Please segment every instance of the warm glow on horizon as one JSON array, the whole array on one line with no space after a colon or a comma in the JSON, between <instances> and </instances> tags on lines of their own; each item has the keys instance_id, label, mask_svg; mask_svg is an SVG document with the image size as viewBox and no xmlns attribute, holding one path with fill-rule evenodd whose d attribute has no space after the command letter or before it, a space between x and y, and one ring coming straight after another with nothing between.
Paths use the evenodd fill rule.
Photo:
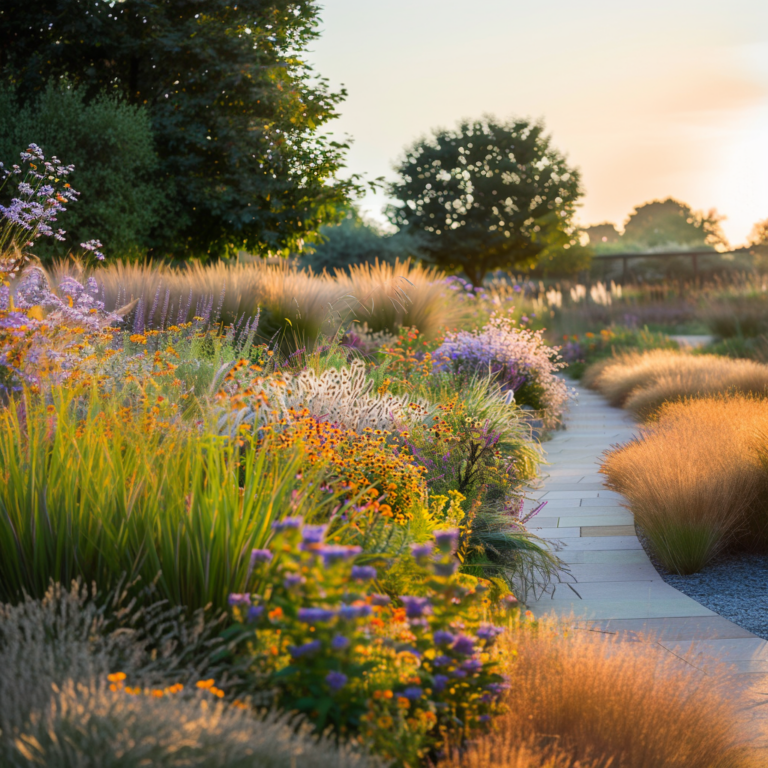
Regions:
<instances>
[{"instance_id":1,"label":"warm glow on horizon","mask_svg":"<svg viewBox=\"0 0 768 768\"><path fill-rule=\"evenodd\" d=\"M641 5L589 0L577 4L561 0L524 7L506 0L392 0L377 4L355 0L324 0L322 36L313 46L312 60L334 88L344 83L350 93L332 130L353 139L348 171L392 178L391 166L406 145L438 126L452 126L460 119L490 113L502 118L517 115L543 119L557 147L581 170L586 193L578 220L584 225L609 221L621 226L633 208L652 199L675 197L700 210L716 209L727 217L722 226L732 245L743 243L755 221L768 218L768 6L752 0L733 0L729 3L652 0ZM380 220L386 199L382 194L368 197L362 208Z\"/></svg>"}]
</instances>

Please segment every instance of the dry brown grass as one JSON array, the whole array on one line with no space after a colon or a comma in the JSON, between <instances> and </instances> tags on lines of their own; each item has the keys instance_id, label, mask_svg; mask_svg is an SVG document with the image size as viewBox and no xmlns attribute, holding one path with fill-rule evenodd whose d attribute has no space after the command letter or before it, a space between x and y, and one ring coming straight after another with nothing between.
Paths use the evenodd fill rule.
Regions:
<instances>
[{"instance_id":1,"label":"dry brown grass","mask_svg":"<svg viewBox=\"0 0 768 768\"><path fill-rule=\"evenodd\" d=\"M605 635L585 632L562 638L552 630L538 633L520 632L510 638L509 653L515 652L515 660L511 665L512 685L508 700L508 713L499 718L495 732L476 743L467 753L443 764L441 768L618 768L745 768L752 765L748 753L738 745L743 736L739 729L733 702L720 692L712 679L700 677L653 643L620 643Z\"/></svg>"},{"instance_id":2,"label":"dry brown grass","mask_svg":"<svg viewBox=\"0 0 768 768\"><path fill-rule=\"evenodd\" d=\"M320 332L331 334L354 319L367 323L369 330L396 332L402 325L415 326L427 337L437 336L456 323L461 309L444 295L443 274L436 270L407 263L366 265L353 268L350 273L313 275L287 263L271 264L260 262L233 265L219 264L193 264L183 268L115 262L92 273L103 290L103 297L109 311L138 298L143 302L148 323L159 326L163 315L172 323L189 319L207 303L220 308L222 318L227 324L242 316L252 317L260 307L262 314L261 333L270 335L288 319L292 328L300 335L313 338ZM63 274L82 274L77 264L70 262L57 265L52 271L55 284Z\"/></svg>"},{"instance_id":3,"label":"dry brown grass","mask_svg":"<svg viewBox=\"0 0 768 768\"><path fill-rule=\"evenodd\" d=\"M766 477L759 454L768 432L768 401L744 396L721 396L667 404L662 407L657 420L643 429L639 438L609 453L601 471L607 475L609 485L627 497L637 523L648 536L658 556L669 570L681 573L697 572L725 546L744 544L765 547L768 540L765 497Z\"/></svg>"},{"instance_id":4,"label":"dry brown grass","mask_svg":"<svg viewBox=\"0 0 768 768\"><path fill-rule=\"evenodd\" d=\"M601 362L589 368L585 374L584 384L602 393L613 406L625 406L640 418L649 418L666 402L683 398L706 397L722 393L768 395L768 366L753 361L727 358L713 355L694 355L668 350L655 350L642 353L629 352Z\"/></svg>"}]
</instances>

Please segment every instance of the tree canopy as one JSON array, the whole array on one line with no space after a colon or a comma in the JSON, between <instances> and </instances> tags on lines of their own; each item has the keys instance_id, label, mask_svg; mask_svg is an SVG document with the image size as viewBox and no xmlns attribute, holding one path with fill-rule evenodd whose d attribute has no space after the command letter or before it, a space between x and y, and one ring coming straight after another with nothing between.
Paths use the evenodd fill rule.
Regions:
<instances>
[{"instance_id":1,"label":"tree canopy","mask_svg":"<svg viewBox=\"0 0 768 768\"><path fill-rule=\"evenodd\" d=\"M388 210L391 221L405 231L419 234L424 259L451 271L462 270L475 285L479 285L487 271L533 266L542 252L555 241L567 240L574 231L572 220L577 202L582 193L579 174L552 145L542 124L520 119L504 122L486 118L481 120L461 122L455 130L439 130L409 147L396 169L400 178L390 186L390 193L398 202Z\"/></svg>"},{"instance_id":2,"label":"tree canopy","mask_svg":"<svg viewBox=\"0 0 768 768\"><path fill-rule=\"evenodd\" d=\"M36 0L32 2L0 5L0 74L23 101L43 92L50 81L66 82L78 87L89 101L105 93L148 108L170 212L153 233L155 250L176 255L217 255L241 249L270 253L295 248L316 237L318 226L337 219L356 181L336 181L346 147L318 133L318 129L335 115L345 91L333 92L301 57L307 45L317 34L318 7L314 0L129 0L118 1Z\"/></svg>"},{"instance_id":3,"label":"tree canopy","mask_svg":"<svg viewBox=\"0 0 768 768\"><path fill-rule=\"evenodd\" d=\"M662 201L654 200L637 207L630 215L625 225L621 240L621 244L638 245L650 249L670 246L693 248L707 246L728 245L720 225L721 218L714 209L706 213L693 211L688 205L672 198L668 198Z\"/></svg>"}]
</instances>

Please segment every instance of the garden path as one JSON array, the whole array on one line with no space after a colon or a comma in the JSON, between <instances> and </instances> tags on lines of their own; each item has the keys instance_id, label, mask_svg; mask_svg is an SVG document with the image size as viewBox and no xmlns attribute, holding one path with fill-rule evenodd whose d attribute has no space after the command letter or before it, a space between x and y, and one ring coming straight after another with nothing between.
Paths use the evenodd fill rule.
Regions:
<instances>
[{"instance_id":1,"label":"garden path","mask_svg":"<svg viewBox=\"0 0 768 768\"><path fill-rule=\"evenodd\" d=\"M551 543L570 570L572 578L564 577L552 592L528 603L535 615L554 614L569 621L576 630L617 634L624 641L656 643L661 653L670 654L698 671L705 678L719 671L728 675L729 686L743 701L743 715L754 738L754 746L765 751L768 766L768 643L711 611L663 581L643 549L635 531L633 518L621 495L606 488L598 471L602 453L612 446L629 440L637 429L634 421L623 411L610 407L600 395L577 386L563 429L544 445L550 467L544 467L545 478L528 505L548 502L528 527Z\"/></svg>"}]
</instances>

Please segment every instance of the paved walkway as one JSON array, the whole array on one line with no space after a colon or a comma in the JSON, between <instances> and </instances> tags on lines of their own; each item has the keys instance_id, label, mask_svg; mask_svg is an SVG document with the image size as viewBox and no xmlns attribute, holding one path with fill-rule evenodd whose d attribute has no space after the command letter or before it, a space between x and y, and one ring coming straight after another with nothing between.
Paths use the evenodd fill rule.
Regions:
<instances>
[{"instance_id":1,"label":"paved walkway","mask_svg":"<svg viewBox=\"0 0 768 768\"><path fill-rule=\"evenodd\" d=\"M606 489L598 472L602 452L631 438L637 426L625 412L609 407L600 395L577 387L578 397L572 402L565 428L544 445L550 466L544 468L549 474L534 497L548 503L528 527L560 548L558 555L569 566L573 579L528 605L536 615L556 613L560 617L574 617L574 626L580 630L617 633L625 640L652 642L707 676L728 665L729 682L744 695L745 714L754 724L755 745L768 748L768 643L716 614L663 581L643 549L635 533L632 514L623 506L623 497Z\"/></svg>"}]
</instances>

